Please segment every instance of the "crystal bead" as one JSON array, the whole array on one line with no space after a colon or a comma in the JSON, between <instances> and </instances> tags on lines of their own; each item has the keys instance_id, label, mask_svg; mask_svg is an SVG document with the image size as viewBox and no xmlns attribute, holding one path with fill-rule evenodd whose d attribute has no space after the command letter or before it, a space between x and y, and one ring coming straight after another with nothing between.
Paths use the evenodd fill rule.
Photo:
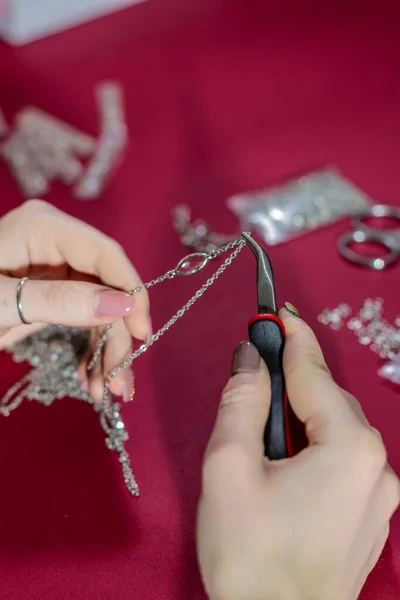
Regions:
<instances>
[{"instance_id":1,"label":"crystal bead","mask_svg":"<svg viewBox=\"0 0 400 600\"><path fill-rule=\"evenodd\" d=\"M368 335L361 335L359 338L359 340L360 344L364 345L368 345L370 344L372 340L371 339Z\"/></svg>"},{"instance_id":2,"label":"crystal bead","mask_svg":"<svg viewBox=\"0 0 400 600\"><path fill-rule=\"evenodd\" d=\"M345 303L340 303L337 309L342 317L346 318L347 317L351 314L351 309L349 305Z\"/></svg>"},{"instance_id":3,"label":"crystal bead","mask_svg":"<svg viewBox=\"0 0 400 600\"><path fill-rule=\"evenodd\" d=\"M371 308L364 308L360 311L359 315L362 321L369 321L373 319L375 315L374 314L374 310Z\"/></svg>"},{"instance_id":4,"label":"crystal bead","mask_svg":"<svg viewBox=\"0 0 400 600\"><path fill-rule=\"evenodd\" d=\"M380 333L375 337L375 344L378 346L382 346L385 342L386 338L384 334Z\"/></svg>"},{"instance_id":5,"label":"crystal bead","mask_svg":"<svg viewBox=\"0 0 400 600\"><path fill-rule=\"evenodd\" d=\"M196 239L196 237L193 232L190 232L183 234L180 238L181 243L186 246L191 246L195 243Z\"/></svg>"},{"instance_id":6,"label":"crystal bead","mask_svg":"<svg viewBox=\"0 0 400 600\"><path fill-rule=\"evenodd\" d=\"M196 273L202 269L206 264L210 257L208 253L202 252L198 252L189 255L183 258L178 264L175 269L175 273L179 275L191 275Z\"/></svg>"},{"instance_id":7,"label":"crystal bead","mask_svg":"<svg viewBox=\"0 0 400 600\"><path fill-rule=\"evenodd\" d=\"M336 310L332 310L334 311L331 311L330 315L329 315L331 323L334 324L341 324L342 321L340 313Z\"/></svg>"},{"instance_id":8,"label":"crystal bead","mask_svg":"<svg viewBox=\"0 0 400 600\"><path fill-rule=\"evenodd\" d=\"M348 321L347 326L350 330L355 331L361 329L362 325L361 321L360 320L356 318L353 318Z\"/></svg>"},{"instance_id":9,"label":"crystal bead","mask_svg":"<svg viewBox=\"0 0 400 600\"><path fill-rule=\"evenodd\" d=\"M208 228L205 222L203 221L198 221L194 223L194 227L196 235L202 237L206 236L209 232Z\"/></svg>"},{"instance_id":10,"label":"crystal bead","mask_svg":"<svg viewBox=\"0 0 400 600\"><path fill-rule=\"evenodd\" d=\"M382 366L378 373L381 376L394 383L400 384L400 360L396 359Z\"/></svg>"},{"instance_id":11,"label":"crystal bead","mask_svg":"<svg viewBox=\"0 0 400 600\"><path fill-rule=\"evenodd\" d=\"M318 317L318 321L320 322L324 325L328 325L330 321L326 311L323 311Z\"/></svg>"}]
</instances>

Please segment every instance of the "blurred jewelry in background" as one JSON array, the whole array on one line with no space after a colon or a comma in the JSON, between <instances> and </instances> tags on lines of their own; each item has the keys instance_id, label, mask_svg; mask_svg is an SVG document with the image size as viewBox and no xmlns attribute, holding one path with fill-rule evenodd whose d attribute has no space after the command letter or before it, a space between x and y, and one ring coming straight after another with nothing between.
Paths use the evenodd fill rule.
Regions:
<instances>
[{"instance_id":1,"label":"blurred jewelry in background","mask_svg":"<svg viewBox=\"0 0 400 600\"><path fill-rule=\"evenodd\" d=\"M179 237L180 242L185 246L197 252L205 252L210 253L237 239L239 232L231 236L214 232L206 222L201 218L191 223L191 211L188 205L177 205L172 212L172 225Z\"/></svg>"},{"instance_id":2,"label":"blurred jewelry in background","mask_svg":"<svg viewBox=\"0 0 400 600\"><path fill-rule=\"evenodd\" d=\"M237 231L246 230L257 234L267 245L277 245L334 223L342 219L363 214L372 204L372 199L341 175L337 169L332 167L308 172L296 178L291 178L281 184L266 189L238 194L228 199L226 205L239 221ZM191 222L191 211L187 205L180 205L175 207L172 213L172 225L183 245L197 251L211 251L234 239L239 234L227 235L213 231L207 222L202 219Z\"/></svg>"},{"instance_id":3,"label":"blurred jewelry in background","mask_svg":"<svg viewBox=\"0 0 400 600\"><path fill-rule=\"evenodd\" d=\"M393 324L383 317L383 311L384 302L382 298L371 299L367 298L356 315L351 317L352 311L348 304L340 303L336 309L325 308L317 319L325 325L338 332L346 323L348 329L354 333L361 345L367 346L382 359L386 361L378 370L378 374L393 383L400 384L400 315L396 317Z\"/></svg>"},{"instance_id":4,"label":"blurred jewelry in background","mask_svg":"<svg viewBox=\"0 0 400 600\"><path fill-rule=\"evenodd\" d=\"M100 135L92 158L83 176L78 182L75 188L75 197L83 199L90 199L98 197L121 160L128 140L128 134L125 116L122 88L114 83L104 82L96 87L96 96L98 112L100 123Z\"/></svg>"},{"instance_id":5,"label":"blurred jewelry in background","mask_svg":"<svg viewBox=\"0 0 400 600\"><path fill-rule=\"evenodd\" d=\"M89 200L99 197L122 158L128 139L122 88L117 82L101 82L95 87L99 125L99 137L95 138L63 121L33 106L26 106L17 113L13 127L10 129L0 113L0 135L10 133L0 148L0 154L7 164L25 198L44 197L50 190L51 182L56 180L73 187L73 193L76 198Z\"/></svg>"}]
</instances>

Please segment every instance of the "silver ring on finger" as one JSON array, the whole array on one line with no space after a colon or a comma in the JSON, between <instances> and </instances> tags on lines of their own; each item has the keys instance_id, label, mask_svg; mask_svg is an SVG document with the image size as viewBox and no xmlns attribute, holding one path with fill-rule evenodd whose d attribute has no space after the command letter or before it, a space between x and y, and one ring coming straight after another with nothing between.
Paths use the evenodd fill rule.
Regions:
<instances>
[{"instance_id":1,"label":"silver ring on finger","mask_svg":"<svg viewBox=\"0 0 400 600\"><path fill-rule=\"evenodd\" d=\"M23 311L22 300L22 292L24 284L30 279L27 277L23 277L18 283L16 293L16 299L18 314L20 319L23 324L27 325L31 324L30 322L25 319Z\"/></svg>"}]
</instances>

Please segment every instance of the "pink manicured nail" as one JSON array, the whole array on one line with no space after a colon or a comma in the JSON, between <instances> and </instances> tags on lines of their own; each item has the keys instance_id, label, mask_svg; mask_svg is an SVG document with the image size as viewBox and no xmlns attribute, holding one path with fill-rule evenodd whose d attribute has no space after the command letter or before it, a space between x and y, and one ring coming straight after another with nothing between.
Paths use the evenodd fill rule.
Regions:
<instances>
[{"instance_id":1,"label":"pink manicured nail","mask_svg":"<svg viewBox=\"0 0 400 600\"><path fill-rule=\"evenodd\" d=\"M131 399L133 390L133 374L131 368L127 367L124 371L124 380L123 397L123 401L128 403Z\"/></svg>"},{"instance_id":2,"label":"pink manicured nail","mask_svg":"<svg viewBox=\"0 0 400 600\"><path fill-rule=\"evenodd\" d=\"M81 381L81 386L84 391L88 391L88 380L86 379L82 380Z\"/></svg>"},{"instance_id":3,"label":"pink manicured nail","mask_svg":"<svg viewBox=\"0 0 400 600\"><path fill-rule=\"evenodd\" d=\"M111 290L102 290L95 293L93 306L94 312L96 316L105 318L120 317L126 316L130 312L133 307L133 301L131 296L123 292Z\"/></svg>"}]
</instances>

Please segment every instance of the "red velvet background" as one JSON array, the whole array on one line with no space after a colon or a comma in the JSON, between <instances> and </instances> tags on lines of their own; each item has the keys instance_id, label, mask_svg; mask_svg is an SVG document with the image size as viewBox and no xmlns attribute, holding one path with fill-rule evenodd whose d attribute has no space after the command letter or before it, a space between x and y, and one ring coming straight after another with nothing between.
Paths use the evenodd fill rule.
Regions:
<instances>
[{"instance_id":1,"label":"red velvet background","mask_svg":"<svg viewBox=\"0 0 400 600\"><path fill-rule=\"evenodd\" d=\"M102 198L89 204L74 200L66 188L54 186L49 200L109 233L122 243L146 281L172 267L184 253L171 229L169 211L178 202L190 202L196 216L202 216L227 233L237 226L223 204L229 194L257 187L316 165L331 163L378 201L399 204L400 164L400 42L397 17L386 5L335 3L335 7L321 9L317 3L280 3L278 8L265 7L265 2L214 1L189 3L153 1L19 50L0 45L0 103L9 119L23 104L34 104L96 134L93 84L106 77L120 78L126 89L131 144L128 157ZM202 454L213 423L220 390L227 379L233 346L247 335L247 320L255 311L254 258L245 252L176 328L137 362L137 401L124 411L131 435L129 448L142 493L140 500L129 499L121 483L119 464L106 448L97 418L87 406L66 399L49 408L27 403L7 420L0 420L0 599L5 600L104 600L108 598L152 600L203 600L194 550L194 521ZM388 317L399 313L399 266L380 274L361 270L341 260L336 253L336 237L349 226L344 222L271 250L280 300L293 302L317 331L336 379L360 399L370 420L383 434L393 467L400 473L400 391L377 378L378 359L346 329L336 334L316 323L319 310L345 299L356 310L366 296L384 296ZM390 541L362 596L363 600L392 600L400 595L400 515L393 519ZM162 324L209 273L158 288L152 295L154 325ZM1 210L7 211L22 200L6 167L0 165ZM1 388L5 390L24 370L2 355Z\"/></svg>"}]
</instances>

